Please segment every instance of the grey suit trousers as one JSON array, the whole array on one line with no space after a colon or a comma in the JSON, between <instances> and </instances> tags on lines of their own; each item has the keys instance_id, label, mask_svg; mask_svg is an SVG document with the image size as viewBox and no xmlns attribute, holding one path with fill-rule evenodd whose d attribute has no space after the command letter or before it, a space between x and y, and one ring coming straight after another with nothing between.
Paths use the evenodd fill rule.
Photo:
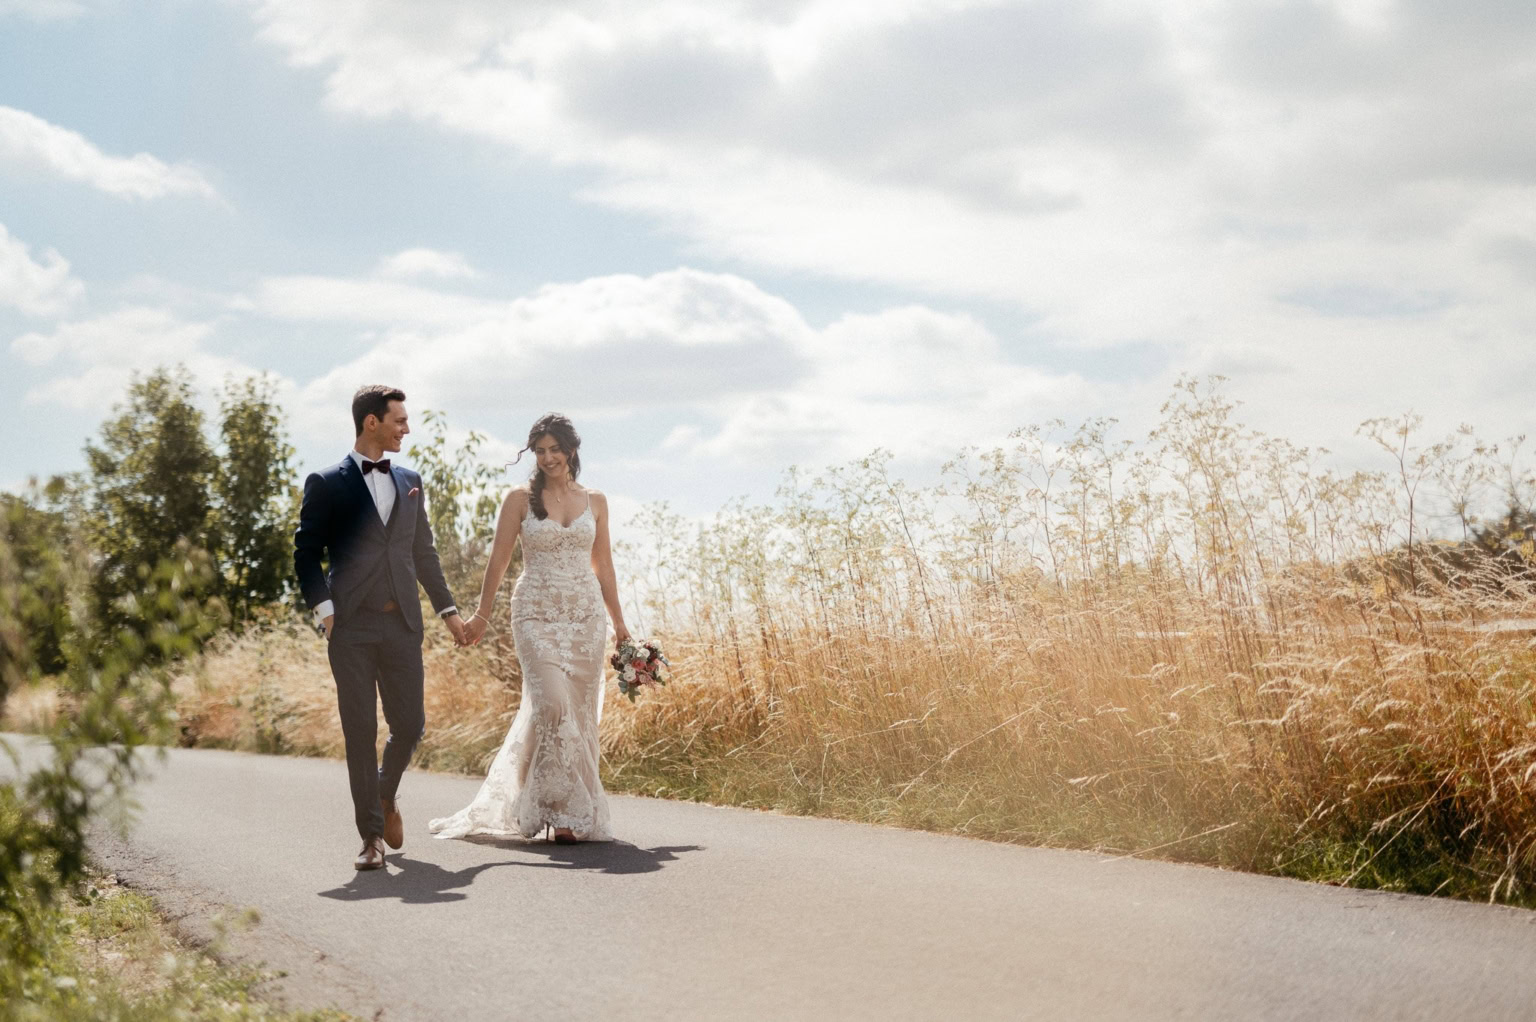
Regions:
<instances>
[{"instance_id":1,"label":"grey suit trousers","mask_svg":"<svg viewBox=\"0 0 1536 1022\"><path fill-rule=\"evenodd\" d=\"M343 620L338 616L327 650L335 683L357 828L362 839L382 834L384 824L380 798L395 799L402 776L424 732L422 633L409 628L399 610L385 612L360 609ZM377 730L376 707L380 702L389 731L381 763L376 754Z\"/></svg>"}]
</instances>

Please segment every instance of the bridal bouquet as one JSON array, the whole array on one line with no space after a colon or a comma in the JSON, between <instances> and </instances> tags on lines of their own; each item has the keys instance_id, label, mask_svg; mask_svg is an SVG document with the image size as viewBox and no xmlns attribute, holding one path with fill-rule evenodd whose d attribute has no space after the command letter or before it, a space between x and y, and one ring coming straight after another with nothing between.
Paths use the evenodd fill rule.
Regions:
<instances>
[{"instance_id":1,"label":"bridal bouquet","mask_svg":"<svg viewBox=\"0 0 1536 1022\"><path fill-rule=\"evenodd\" d=\"M641 685L657 686L665 685L670 678L669 663L658 644L651 640L637 642L627 638L619 644L617 652L610 658L610 663L618 674L618 690L633 702Z\"/></svg>"}]
</instances>

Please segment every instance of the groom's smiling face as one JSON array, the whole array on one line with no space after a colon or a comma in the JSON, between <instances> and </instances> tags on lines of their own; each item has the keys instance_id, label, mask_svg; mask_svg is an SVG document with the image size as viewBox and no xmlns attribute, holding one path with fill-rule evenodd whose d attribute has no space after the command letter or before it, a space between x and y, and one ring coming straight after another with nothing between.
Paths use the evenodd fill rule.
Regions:
<instances>
[{"instance_id":1,"label":"groom's smiling face","mask_svg":"<svg viewBox=\"0 0 1536 1022\"><path fill-rule=\"evenodd\" d=\"M399 401L389 401L387 412L382 420L372 416L366 421L372 426L371 439L387 452L399 452L405 435L409 434L408 416L404 403Z\"/></svg>"}]
</instances>

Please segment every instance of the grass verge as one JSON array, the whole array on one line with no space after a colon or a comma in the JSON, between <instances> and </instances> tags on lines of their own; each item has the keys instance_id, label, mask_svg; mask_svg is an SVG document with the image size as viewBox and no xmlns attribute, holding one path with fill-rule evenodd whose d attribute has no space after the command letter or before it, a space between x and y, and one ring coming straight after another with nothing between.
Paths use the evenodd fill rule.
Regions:
<instances>
[{"instance_id":1,"label":"grass verge","mask_svg":"<svg viewBox=\"0 0 1536 1022\"><path fill-rule=\"evenodd\" d=\"M271 976L258 969L218 961L210 949L191 948L175 937L150 898L120 886L112 875L97 873L75 898L63 898L50 907L33 906L33 931L22 952L0 960L0 1017L18 1022L173 1022L352 1022L354 1017L338 1010L291 1011L266 1003L256 989ZM254 925L257 921L249 912L245 918L222 923L226 926Z\"/></svg>"}]
</instances>

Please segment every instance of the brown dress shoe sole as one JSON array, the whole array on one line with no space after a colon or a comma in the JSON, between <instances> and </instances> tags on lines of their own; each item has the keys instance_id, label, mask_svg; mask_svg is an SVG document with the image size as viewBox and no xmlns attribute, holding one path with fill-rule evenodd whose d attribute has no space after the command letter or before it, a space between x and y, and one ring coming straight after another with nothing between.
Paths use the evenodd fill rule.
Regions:
<instances>
[{"instance_id":1,"label":"brown dress shoe sole","mask_svg":"<svg viewBox=\"0 0 1536 1022\"><path fill-rule=\"evenodd\" d=\"M381 806L384 812L384 828L383 837L386 843L393 849L400 849L403 844L403 819L397 807L397 803L390 803L381 799Z\"/></svg>"}]
</instances>

